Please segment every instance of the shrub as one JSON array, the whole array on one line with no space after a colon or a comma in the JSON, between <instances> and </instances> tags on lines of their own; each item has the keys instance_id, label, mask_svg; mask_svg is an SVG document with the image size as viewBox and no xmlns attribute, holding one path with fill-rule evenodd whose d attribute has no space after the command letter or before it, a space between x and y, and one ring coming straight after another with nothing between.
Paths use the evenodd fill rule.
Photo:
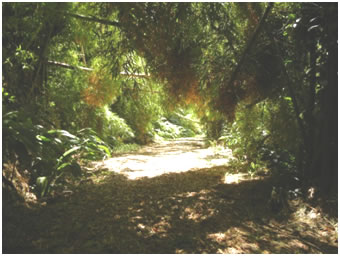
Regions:
<instances>
[{"instance_id":1,"label":"shrub","mask_svg":"<svg viewBox=\"0 0 340 256\"><path fill-rule=\"evenodd\" d=\"M74 135L65 130L55 129L50 130L45 128L41 125L33 125L32 121L22 112L15 111L4 114L3 119L3 163L10 162L20 166L19 170L29 170L30 182L31 187L38 196L44 196L51 192L57 186L66 182L62 177L66 174L74 177L78 177L82 175L81 169L79 164L81 159L92 160L111 156L111 148L90 128L81 129Z\"/></svg>"}]
</instances>

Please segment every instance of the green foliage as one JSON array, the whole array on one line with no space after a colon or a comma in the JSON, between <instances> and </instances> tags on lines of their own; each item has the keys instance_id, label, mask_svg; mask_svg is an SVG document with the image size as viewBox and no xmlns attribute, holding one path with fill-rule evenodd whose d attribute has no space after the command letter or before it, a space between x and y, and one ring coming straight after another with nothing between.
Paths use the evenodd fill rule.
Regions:
<instances>
[{"instance_id":1,"label":"green foliage","mask_svg":"<svg viewBox=\"0 0 340 256\"><path fill-rule=\"evenodd\" d=\"M198 135L202 133L202 128L199 120L196 113L195 114L195 109L190 108L190 106L187 106L183 108L180 108L176 111L170 113L172 114L167 115L169 121L184 128L184 130L182 133L182 137L191 137L195 135Z\"/></svg>"},{"instance_id":2,"label":"green foliage","mask_svg":"<svg viewBox=\"0 0 340 256\"><path fill-rule=\"evenodd\" d=\"M105 106L104 106L101 111L100 117L101 116L102 117L104 121L103 126L103 131L102 133L106 141L115 145L123 142L128 143L133 141L135 137L134 131L130 128L124 119L119 117L117 114L110 111L109 107Z\"/></svg>"},{"instance_id":3,"label":"green foliage","mask_svg":"<svg viewBox=\"0 0 340 256\"><path fill-rule=\"evenodd\" d=\"M199 121L193 111L193 110L188 107L186 109L182 108L179 108L175 111L167 114L166 117L162 117L153 124L154 128L154 132L155 132L157 136L164 138L172 139L182 137L193 137L202 133L201 128Z\"/></svg>"},{"instance_id":4,"label":"green foliage","mask_svg":"<svg viewBox=\"0 0 340 256\"><path fill-rule=\"evenodd\" d=\"M120 117L125 119L127 123L135 132L137 142L144 144L151 141L152 137L152 130L153 128L152 123L156 121L160 116L162 112L162 98L160 94L160 89L158 84L136 80L127 80L122 83L122 94L111 107L112 111L118 114ZM158 92L153 93L154 91Z\"/></svg>"},{"instance_id":5,"label":"green foliage","mask_svg":"<svg viewBox=\"0 0 340 256\"><path fill-rule=\"evenodd\" d=\"M39 196L43 196L50 192L54 187L65 182L62 178L65 174L73 176L77 176L82 175L79 165L79 161L100 159L111 156L111 148L104 142L100 139L92 129L88 128L80 130L74 135L65 130L55 129L49 130L40 125L33 125L30 119L25 114L17 112L9 112L4 114L3 119L3 154L4 162L18 160L22 168L26 168L31 171L30 176L31 186L36 191Z\"/></svg>"},{"instance_id":6,"label":"green foliage","mask_svg":"<svg viewBox=\"0 0 340 256\"><path fill-rule=\"evenodd\" d=\"M233 154L238 160L231 165L237 165L238 169L247 172L252 175L259 173L270 171L275 172L284 172L296 170L296 157L299 143L296 143L299 139L293 113L286 99L274 101L268 100L250 107L244 105L240 105L236 117L235 122L226 126L222 136L219 140L233 150Z\"/></svg>"},{"instance_id":7,"label":"green foliage","mask_svg":"<svg viewBox=\"0 0 340 256\"><path fill-rule=\"evenodd\" d=\"M299 168L305 177L309 174L316 179L326 177L329 183L336 175L336 118L332 117L337 104L337 44L336 3L274 3L272 9L267 9L269 3L3 3L3 68L4 158L13 161L18 157L23 164L40 165L41 173L34 178L47 177L48 186L68 169L79 169L76 160L109 155L110 147L135 142L143 144L150 142L155 134L168 138L192 136L201 132L198 123L190 115L196 111L209 139L230 147L242 165L247 163L249 172L253 173L270 162L277 170ZM46 193L45 179L39 179L39 193ZM179 103L190 112L178 112ZM265 10L272 12L261 22ZM190 102L196 105L195 111L191 110Z\"/></svg>"},{"instance_id":8,"label":"green foliage","mask_svg":"<svg viewBox=\"0 0 340 256\"><path fill-rule=\"evenodd\" d=\"M183 137L185 136L181 136L184 134L185 130L184 128L180 126L168 121L167 119L163 117L155 123L155 132L158 136L169 139L180 138L178 137Z\"/></svg>"},{"instance_id":9,"label":"green foliage","mask_svg":"<svg viewBox=\"0 0 340 256\"><path fill-rule=\"evenodd\" d=\"M145 58L149 69L164 83L174 99L182 100L187 100L196 94L195 87L197 83L197 79L191 63L199 57L202 32L194 6L188 3L130 3L114 5L118 10L118 17L119 23L124 34L124 42L136 51L141 56Z\"/></svg>"},{"instance_id":10,"label":"green foliage","mask_svg":"<svg viewBox=\"0 0 340 256\"><path fill-rule=\"evenodd\" d=\"M4 85L9 85L8 90L11 94L15 95L20 103L37 102L37 97L42 95L45 90L43 85L46 83L46 72L45 63L49 48L49 44L53 38L61 32L65 27L66 18L61 12L68 9L68 3L3 3L4 18L3 29L3 67L4 75L3 77ZM60 12L56 13L57 8Z\"/></svg>"}]
</instances>

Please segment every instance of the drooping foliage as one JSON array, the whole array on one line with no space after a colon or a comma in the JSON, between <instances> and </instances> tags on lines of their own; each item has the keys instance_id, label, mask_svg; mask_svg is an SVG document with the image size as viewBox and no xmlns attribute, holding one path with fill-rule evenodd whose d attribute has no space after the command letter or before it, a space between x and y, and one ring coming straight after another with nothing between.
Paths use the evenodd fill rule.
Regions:
<instances>
[{"instance_id":1,"label":"drooping foliage","mask_svg":"<svg viewBox=\"0 0 340 256\"><path fill-rule=\"evenodd\" d=\"M200 130L193 116L198 115L208 137L225 142L234 152L236 156L252 170L274 166L280 173L287 169L295 172L304 183L318 184L324 190L336 188L337 160L337 5L333 3L3 3L3 36L2 83L4 163L19 161L22 170L26 170L31 184L53 184L59 175L58 171L80 163L83 158L108 156L114 148L123 143L148 143L156 136L171 138L198 134ZM52 168L35 167L43 161ZM79 131L91 131L90 134L79 134ZM40 173L39 168L48 173Z\"/></svg>"},{"instance_id":2,"label":"drooping foliage","mask_svg":"<svg viewBox=\"0 0 340 256\"><path fill-rule=\"evenodd\" d=\"M274 15L268 16L266 24L256 43L256 47L246 57L248 65L243 65L239 74L238 83L242 82L246 86L245 96L242 101L244 105L233 126L238 130L240 138L238 149L244 148L243 154L248 155L254 153L255 148L260 149L265 141L266 147L279 156L286 155L280 162L285 163L295 170L303 183L309 183L318 184L326 190L337 187L336 181L337 173L336 165L337 139L336 131L337 95L336 65L336 57L337 51L335 26L330 22L330 18L337 19L336 4L308 4L276 4L272 11ZM249 111L257 111L261 109L260 113L255 112L248 115ZM244 121L238 119L243 115ZM257 158L261 158L261 151L259 153ZM332 115L333 119L327 119ZM280 170L284 169L281 165Z\"/></svg>"},{"instance_id":3,"label":"drooping foliage","mask_svg":"<svg viewBox=\"0 0 340 256\"><path fill-rule=\"evenodd\" d=\"M187 3L176 3L172 4L162 3L130 3L128 4L121 4L117 7L119 11L118 18L120 25L128 40L128 42L142 57L146 59L150 72L156 75L167 87L170 92L180 100L195 101L195 97L198 97L197 92L198 80L192 65L200 55L202 36L200 25L198 22L198 15L194 5Z\"/></svg>"}]
</instances>

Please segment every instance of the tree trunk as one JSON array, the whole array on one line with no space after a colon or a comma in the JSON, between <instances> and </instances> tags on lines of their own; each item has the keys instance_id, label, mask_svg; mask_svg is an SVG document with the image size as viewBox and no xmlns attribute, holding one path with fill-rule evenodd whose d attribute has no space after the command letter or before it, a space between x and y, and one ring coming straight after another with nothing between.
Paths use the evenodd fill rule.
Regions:
<instances>
[{"instance_id":1,"label":"tree trunk","mask_svg":"<svg viewBox=\"0 0 340 256\"><path fill-rule=\"evenodd\" d=\"M314 147L316 143L318 143L316 136L317 129L315 129L315 120L313 110L314 112L315 101L316 79L316 61L317 57L316 50L316 39L312 36L308 39L309 43L309 64L310 70L308 78L309 80L309 93L305 94L308 95L308 100L306 108L304 121L306 125L306 135L308 139L305 148L306 154L305 158L307 161L302 168L307 171L309 176L315 176L313 172L315 171L313 167L315 163L316 158L314 156L314 151L318 149Z\"/></svg>"},{"instance_id":2,"label":"tree trunk","mask_svg":"<svg viewBox=\"0 0 340 256\"><path fill-rule=\"evenodd\" d=\"M332 192L337 192L338 184L338 133L338 104L337 100L338 92L338 78L337 74L338 68L338 61L337 26L331 26L329 25L324 33L326 34L326 45L328 53L327 70L327 82L325 86L324 93L320 106L320 113L321 117L320 124L320 133L316 142L314 156L313 173L324 195L327 195ZM337 18L337 4L328 4L325 8L325 24L332 24Z\"/></svg>"}]
</instances>

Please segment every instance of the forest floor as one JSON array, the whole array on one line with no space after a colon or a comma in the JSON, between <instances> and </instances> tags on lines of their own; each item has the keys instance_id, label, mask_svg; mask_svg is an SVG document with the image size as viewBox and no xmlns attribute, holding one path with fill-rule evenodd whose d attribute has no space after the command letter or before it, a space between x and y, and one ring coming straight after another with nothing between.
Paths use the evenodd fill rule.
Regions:
<instances>
[{"instance_id":1,"label":"forest floor","mask_svg":"<svg viewBox=\"0 0 340 256\"><path fill-rule=\"evenodd\" d=\"M144 147L138 152L119 155L105 161L95 162L86 169L88 176L87 181L70 188L68 192L52 200L27 207L16 205L3 208L3 253L169 253L222 253L226 254L247 253L338 253L337 219L328 218L321 210L298 201L290 201L290 209L275 215L268 206L272 185L270 177L253 179L245 175L228 173L228 162L232 157L232 152L228 150L217 151L211 148L205 148L203 138L190 138L157 143Z\"/></svg>"}]
</instances>

